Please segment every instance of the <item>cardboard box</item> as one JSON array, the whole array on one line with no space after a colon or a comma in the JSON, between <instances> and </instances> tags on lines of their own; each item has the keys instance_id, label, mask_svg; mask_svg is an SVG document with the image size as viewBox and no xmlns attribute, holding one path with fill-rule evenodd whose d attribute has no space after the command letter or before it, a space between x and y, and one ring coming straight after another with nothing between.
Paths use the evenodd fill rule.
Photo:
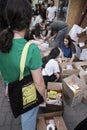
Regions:
<instances>
[{"instance_id":1,"label":"cardboard box","mask_svg":"<svg viewBox=\"0 0 87 130\"><path fill-rule=\"evenodd\" d=\"M47 130L47 120L52 119L54 120L55 124L57 130L67 130L67 128L64 121L62 116L58 113L50 113L52 114L46 113L48 114L42 114L38 116L37 121L37 130Z\"/></svg>"},{"instance_id":2,"label":"cardboard box","mask_svg":"<svg viewBox=\"0 0 87 130\"><path fill-rule=\"evenodd\" d=\"M63 59L59 57L58 59L57 57L58 63L63 63L62 60ZM69 62L70 60L70 58L64 58L65 62Z\"/></svg>"},{"instance_id":3,"label":"cardboard box","mask_svg":"<svg viewBox=\"0 0 87 130\"><path fill-rule=\"evenodd\" d=\"M87 30L86 30L82 32L78 34L77 33L78 38L78 42L86 42L87 40Z\"/></svg>"},{"instance_id":4,"label":"cardboard box","mask_svg":"<svg viewBox=\"0 0 87 130\"><path fill-rule=\"evenodd\" d=\"M84 61L80 62L76 62L75 65L80 71L79 74L80 78L82 75L86 75L87 73L86 69L87 67L87 61Z\"/></svg>"},{"instance_id":5,"label":"cardboard box","mask_svg":"<svg viewBox=\"0 0 87 130\"><path fill-rule=\"evenodd\" d=\"M63 104L63 92L62 92L62 83L58 83L58 82L49 82L47 87L47 95L50 90L56 91L56 92L59 92L61 94L61 99L59 100L61 103L57 104L52 103L50 104L46 101L46 112L50 113L49 112L57 112L57 111L62 111L62 114L64 110L64 104ZM47 97L47 96L46 96ZM47 99L46 100L47 100Z\"/></svg>"},{"instance_id":6,"label":"cardboard box","mask_svg":"<svg viewBox=\"0 0 87 130\"><path fill-rule=\"evenodd\" d=\"M80 77L83 81L85 83L86 87L84 91L84 94L82 100L83 103L87 103L87 75L81 75Z\"/></svg>"},{"instance_id":7,"label":"cardboard box","mask_svg":"<svg viewBox=\"0 0 87 130\"><path fill-rule=\"evenodd\" d=\"M76 66L74 62L72 63L67 62L65 63L58 64L60 65L61 77L64 78L73 74L77 75L78 76L80 71Z\"/></svg>"},{"instance_id":8,"label":"cardboard box","mask_svg":"<svg viewBox=\"0 0 87 130\"><path fill-rule=\"evenodd\" d=\"M63 90L65 97L66 100L68 104L72 105L70 106L72 107L76 105L81 102L82 98L84 94L85 87L86 87L83 81L75 75L72 75L68 77L63 79Z\"/></svg>"},{"instance_id":9,"label":"cardboard box","mask_svg":"<svg viewBox=\"0 0 87 130\"><path fill-rule=\"evenodd\" d=\"M83 103L87 103L87 90L85 90L84 93L82 100Z\"/></svg>"}]
</instances>

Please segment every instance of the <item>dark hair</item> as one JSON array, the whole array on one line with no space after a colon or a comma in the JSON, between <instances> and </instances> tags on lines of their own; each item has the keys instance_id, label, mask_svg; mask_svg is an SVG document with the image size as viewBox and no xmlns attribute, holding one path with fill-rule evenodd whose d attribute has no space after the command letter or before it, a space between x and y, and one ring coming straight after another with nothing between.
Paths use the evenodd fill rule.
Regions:
<instances>
[{"instance_id":1,"label":"dark hair","mask_svg":"<svg viewBox=\"0 0 87 130\"><path fill-rule=\"evenodd\" d=\"M0 34L0 51L6 53L10 51L12 46L12 41L14 34L13 35L13 30L20 31L24 30L25 29L29 28L30 22L31 24L31 19L32 11L31 6L29 0L8 0L6 8L5 12L6 10L6 18L8 26L8 28L7 29L2 31Z\"/></svg>"},{"instance_id":2,"label":"dark hair","mask_svg":"<svg viewBox=\"0 0 87 130\"><path fill-rule=\"evenodd\" d=\"M54 59L57 58L60 53L60 52L59 48L56 47L52 49L48 56L43 57L42 60L43 63L42 68L44 68L46 64L50 59Z\"/></svg>"},{"instance_id":3,"label":"dark hair","mask_svg":"<svg viewBox=\"0 0 87 130\"><path fill-rule=\"evenodd\" d=\"M5 13L5 9L7 2L7 0L0 0L0 31L1 31L6 28L7 28L7 23Z\"/></svg>"},{"instance_id":4,"label":"dark hair","mask_svg":"<svg viewBox=\"0 0 87 130\"><path fill-rule=\"evenodd\" d=\"M41 31L40 24L38 22L35 26L35 33L36 37L40 37L40 29Z\"/></svg>"},{"instance_id":5,"label":"dark hair","mask_svg":"<svg viewBox=\"0 0 87 130\"><path fill-rule=\"evenodd\" d=\"M72 40L70 36L68 35L66 35L65 38L69 41L68 45L71 50L75 52L76 52L76 49L74 44L72 43L76 41Z\"/></svg>"},{"instance_id":6,"label":"dark hair","mask_svg":"<svg viewBox=\"0 0 87 130\"><path fill-rule=\"evenodd\" d=\"M69 35L66 35L65 38L66 39L68 40L68 46L71 47L74 41L74 39L73 41Z\"/></svg>"}]
</instances>

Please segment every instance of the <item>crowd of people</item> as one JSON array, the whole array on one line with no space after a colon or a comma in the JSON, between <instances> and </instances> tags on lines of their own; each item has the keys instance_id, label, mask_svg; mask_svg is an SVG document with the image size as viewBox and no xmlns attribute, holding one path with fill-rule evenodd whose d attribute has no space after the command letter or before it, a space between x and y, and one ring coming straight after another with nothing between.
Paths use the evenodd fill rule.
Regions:
<instances>
[{"instance_id":1,"label":"crowd of people","mask_svg":"<svg viewBox=\"0 0 87 130\"><path fill-rule=\"evenodd\" d=\"M60 71L58 63L56 59L60 54L61 52L62 56L62 61L64 62L64 57L70 58L70 62L74 62L76 55L76 51L72 40L69 35L65 35L68 33L68 25L67 23L63 21L57 20L57 9L54 4L54 0L50 0L50 3L46 10L44 3L40 4L35 4L36 8L31 7L31 4L29 0L7 0L4 13L5 14L3 18L4 18L5 23L4 24L3 19L0 19L0 31L1 29L0 36L0 62L3 64L0 64L0 70L4 80L5 84L5 86L9 86L7 84L16 80L19 79L19 75L20 71L19 67L20 65L20 59L22 51L24 46L29 40L33 40L33 43L30 45L28 53L27 60L25 65L25 69L24 76L25 76L31 73L33 78L34 83L36 87L36 88L42 96L44 99L45 97L45 89L47 85L48 82L58 82L60 78ZM31 110L21 115L22 130L35 130L36 124L36 117L39 107L36 107ZM40 51L36 44L43 44L45 43L49 44L49 46L53 45L53 49L51 51L48 56L42 58L41 60ZM7 97L7 88L5 93Z\"/></svg>"}]
</instances>

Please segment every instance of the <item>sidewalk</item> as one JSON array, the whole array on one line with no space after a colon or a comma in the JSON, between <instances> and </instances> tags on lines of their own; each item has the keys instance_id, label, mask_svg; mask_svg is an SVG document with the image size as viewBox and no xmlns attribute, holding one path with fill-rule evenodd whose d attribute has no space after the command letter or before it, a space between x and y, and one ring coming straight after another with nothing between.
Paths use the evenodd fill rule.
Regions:
<instances>
[{"instance_id":1,"label":"sidewalk","mask_svg":"<svg viewBox=\"0 0 87 130\"><path fill-rule=\"evenodd\" d=\"M1 75L0 78L0 130L21 130L21 124L20 117L19 117L15 119L12 114L9 104L7 97L4 96L4 90L3 83L1 79Z\"/></svg>"},{"instance_id":2,"label":"sidewalk","mask_svg":"<svg viewBox=\"0 0 87 130\"><path fill-rule=\"evenodd\" d=\"M4 90L3 83L0 75L0 130L21 130L21 124L20 117L19 117L15 119L12 114L9 104L8 100L4 95ZM84 119L87 118L87 104L85 104L81 103L72 108L64 102L64 113L63 117L65 122L68 129L69 130L73 130L79 122L80 122Z\"/></svg>"}]
</instances>

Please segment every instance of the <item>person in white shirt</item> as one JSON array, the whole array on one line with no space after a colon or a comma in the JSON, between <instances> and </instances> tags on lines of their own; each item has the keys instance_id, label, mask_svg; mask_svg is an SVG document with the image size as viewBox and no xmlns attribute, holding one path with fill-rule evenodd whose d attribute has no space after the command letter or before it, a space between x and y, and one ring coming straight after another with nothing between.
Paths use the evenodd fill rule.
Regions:
<instances>
[{"instance_id":1,"label":"person in white shirt","mask_svg":"<svg viewBox=\"0 0 87 130\"><path fill-rule=\"evenodd\" d=\"M52 22L56 20L57 9L54 5L54 0L51 0L50 3L50 7L47 8L46 15L47 21Z\"/></svg>"},{"instance_id":2,"label":"person in white shirt","mask_svg":"<svg viewBox=\"0 0 87 130\"><path fill-rule=\"evenodd\" d=\"M56 59L60 53L60 50L56 47L52 49L48 56L42 58L43 63L42 68L42 73L46 87L47 85L47 83L50 82L57 82L59 80L60 76L60 71L57 59Z\"/></svg>"}]
</instances>

